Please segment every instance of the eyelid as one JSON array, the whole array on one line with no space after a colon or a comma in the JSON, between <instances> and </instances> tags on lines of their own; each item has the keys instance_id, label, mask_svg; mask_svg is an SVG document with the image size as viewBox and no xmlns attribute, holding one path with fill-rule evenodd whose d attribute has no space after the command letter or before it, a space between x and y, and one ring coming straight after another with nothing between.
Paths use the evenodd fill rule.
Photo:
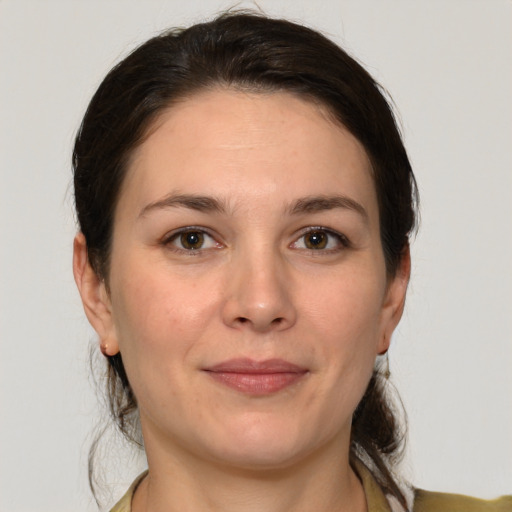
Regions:
<instances>
[{"instance_id":1,"label":"eyelid","mask_svg":"<svg viewBox=\"0 0 512 512\"><path fill-rule=\"evenodd\" d=\"M299 248L302 250L306 250L310 252L319 253L330 253L339 251L345 249L349 248L352 246L351 242L346 235L335 230L324 226L309 226L299 231L298 235L292 243L291 246L295 245L297 242L299 240L308 234L313 233L319 231L326 233L328 236L333 237L338 240L339 246L335 248L325 249L319 249Z\"/></svg>"},{"instance_id":2,"label":"eyelid","mask_svg":"<svg viewBox=\"0 0 512 512\"><path fill-rule=\"evenodd\" d=\"M221 248L225 245L217 239L220 238L208 228L201 226L190 225L192 226L184 226L173 230L162 237L160 244L168 248L174 252L189 255L199 255L203 252ZM334 253L351 247L351 241L343 234L334 229L323 226L309 226L300 230L295 236L294 240L290 245L291 248L305 250L314 253ZM214 247L201 248L197 249L189 249L181 248L172 244L173 241L182 234L188 232L199 232L212 239L215 244ZM325 233L329 237L337 239L337 246L333 248L319 249L310 249L306 247L294 247L300 239L309 234L317 231Z\"/></svg>"},{"instance_id":3,"label":"eyelid","mask_svg":"<svg viewBox=\"0 0 512 512\"><path fill-rule=\"evenodd\" d=\"M203 226L198 226L192 225L190 226L186 226L175 229L170 232L165 234L161 239L160 244L175 252L182 254L190 255L194 256L213 249L217 249L224 245L223 243L218 241L218 237L213 234L211 230ZM174 246L171 243L181 235L190 232L199 232L215 241L215 246L213 247L194 249L186 249Z\"/></svg>"}]
</instances>

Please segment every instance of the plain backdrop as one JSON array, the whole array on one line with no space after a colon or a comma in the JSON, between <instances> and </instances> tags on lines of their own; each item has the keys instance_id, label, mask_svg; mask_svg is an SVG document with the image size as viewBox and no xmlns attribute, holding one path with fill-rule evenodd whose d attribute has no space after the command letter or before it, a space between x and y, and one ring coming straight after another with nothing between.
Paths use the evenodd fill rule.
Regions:
<instances>
[{"instance_id":1,"label":"plain backdrop","mask_svg":"<svg viewBox=\"0 0 512 512\"><path fill-rule=\"evenodd\" d=\"M357 0L259 0L258 5L269 14L284 16L320 29L351 52L391 92L402 119L404 136L419 184L422 201L422 225L413 249L413 274L405 316L394 338L390 356L392 375L409 413L410 437L402 473L419 487L488 497L512 492L512 99L512 2L504 0ZM75 228L72 205L70 156L73 138L90 97L109 68L136 45L166 27L191 24L235 4L219 0L101 1L0 0L0 338L0 512L95 511L87 485L86 464L90 433L100 414L89 371L88 351L94 337L84 317L71 273L71 246ZM110 478L115 499L138 470L115 444L109 460L126 474Z\"/></svg>"}]
</instances>

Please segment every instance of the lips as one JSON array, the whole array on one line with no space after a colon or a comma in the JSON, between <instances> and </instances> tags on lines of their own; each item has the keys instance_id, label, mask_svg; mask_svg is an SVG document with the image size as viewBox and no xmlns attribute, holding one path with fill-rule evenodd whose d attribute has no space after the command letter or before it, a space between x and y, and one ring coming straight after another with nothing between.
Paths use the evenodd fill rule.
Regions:
<instances>
[{"instance_id":1,"label":"lips","mask_svg":"<svg viewBox=\"0 0 512 512\"><path fill-rule=\"evenodd\" d=\"M263 361L257 361L245 358L228 360L207 368L204 371L212 378L216 381L240 392L252 395L261 396L276 393L290 386L300 380L308 373L307 369L296 365L281 359L271 359Z\"/></svg>"}]
</instances>

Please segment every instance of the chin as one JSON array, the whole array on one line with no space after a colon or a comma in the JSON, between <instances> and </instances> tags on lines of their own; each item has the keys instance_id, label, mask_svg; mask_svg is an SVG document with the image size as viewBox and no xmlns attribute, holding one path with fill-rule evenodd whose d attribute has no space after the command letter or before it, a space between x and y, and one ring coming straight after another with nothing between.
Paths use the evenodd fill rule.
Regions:
<instances>
[{"instance_id":1,"label":"chin","mask_svg":"<svg viewBox=\"0 0 512 512\"><path fill-rule=\"evenodd\" d=\"M214 447L215 457L221 463L247 470L259 470L282 469L289 467L306 457L319 446L319 436L309 439L304 430L295 425L264 421L260 418L258 422L255 418L251 424L246 423L237 429L232 425L228 432L223 435L219 444Z\"/></svg>"},{"instance_id":2,"label":"chin","mask_svg":"<svg viewBox=\"0 0 512 512\"><path fill-rule=\"evenodd\" d=\"M232 467L236 469L248 471L261 471L280 470L288 468L292 466L304 457L300 450L294 449L285 449L281 446L274 448L267 445L260 446L258 445L248 446L232 446L216 456L217 462L223 465Z\"/></svg>"}]
</instances>

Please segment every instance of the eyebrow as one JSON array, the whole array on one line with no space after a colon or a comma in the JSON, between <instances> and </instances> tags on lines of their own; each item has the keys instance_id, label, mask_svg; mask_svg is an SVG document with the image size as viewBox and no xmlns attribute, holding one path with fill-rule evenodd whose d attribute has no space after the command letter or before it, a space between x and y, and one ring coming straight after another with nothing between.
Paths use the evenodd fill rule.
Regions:
<instances>
[{"instance_id":1,"label":"eyebrow","mask_svg":"<svg viewBox=\"0 0 512 512\"><path fill-rule=\"evenodd\" d=\"M365 222L368 222L369 218L368 214L364 207L358 202L351 198L346 196L340 195L329 196L325 195L319 196L310 196L298 199L297 201L292 204L289 210L291 214L313 213L335 209L347 209L356 212L362 217Z\"/></svg>"},{"instance_id":2,"label":"eyebrow","mask_svg":"<svg viewBox=\"0 0 512 512\"><path fill-rule=\"evenodd\" d=\"M145 206L139 214L139 218L154 210L173 208L185 208L202 212L226 213L227 209L225 201L210 196L189 194L179 194L171 193L162 199L151 203ZM341 195L327 196L329 195L322 195L318 196L309 196L300 198L291 204L287 209L289 214L296 215L307 213L312 213L337 209L345 209L353 211L359 214L365 222L368 222L368 214L364 207L358 202L351 198Z\"/></svg>"},{"instance_id":3,"label":"eyebrow","mask_svg":"<svg viewBox=\"0 0 512 512\"><path fill-rule=\"evenodd\" d=\"M147 205L143 208L139 214L139 218L144 216L150 211L169 208L185 208L203 212L210 212L223 213L227 210L225 204L221 201L215 198L208 196L188 194L174 194L172 193L162 199Z\"/></svg>"}]
</instances>

